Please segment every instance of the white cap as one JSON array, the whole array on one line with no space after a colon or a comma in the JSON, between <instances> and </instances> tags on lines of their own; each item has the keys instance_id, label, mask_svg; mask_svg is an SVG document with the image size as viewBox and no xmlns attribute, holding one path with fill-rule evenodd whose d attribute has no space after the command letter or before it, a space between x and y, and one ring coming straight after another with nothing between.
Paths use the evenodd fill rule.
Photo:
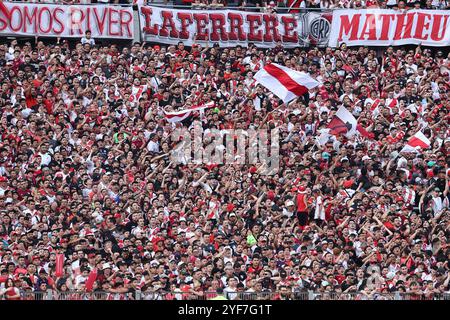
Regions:
<instances>
[{"instance_id":1,"label":"white cap","mask_svg":"<svg viewBox=\"0 0 450 320\"><path fill-rule=\"evenodd\" d=\"M159 265L159 262L156 260L152 260L150 263L150 265L155 265L153 264Z\"/></svg>"},{"instance_id":2,"label":"white cap","mask_svg":"<svg viewBox=\"0 0 450 320\"><path fill-rule=\"evenodd\" d=\"M364 161L366 160L370 160L372 159L368 156L366 155L362 157L363 162Z\"/></svg>"},{"instance_id":3,"label":"white cap","mask_svg":"<svg viewBox=\"0 0 450 320\"><path fill-rule=\"evenodd\" d=\"M286 206L293 206L294 204L295 203L291 200L287 200L286 202Z\"/></svg>"}]
</instances>

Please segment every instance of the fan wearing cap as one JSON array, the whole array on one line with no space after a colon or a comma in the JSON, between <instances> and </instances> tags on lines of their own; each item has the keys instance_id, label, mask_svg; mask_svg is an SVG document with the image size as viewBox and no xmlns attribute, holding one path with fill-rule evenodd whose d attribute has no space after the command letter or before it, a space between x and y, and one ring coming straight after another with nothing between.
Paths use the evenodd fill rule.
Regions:
<instances>
[{"instance_id":1,"label":"fan wearing cap","mask_svg":"<svg viewBox=\"0 0 450 320\"><path fill-rule=\"evenodd\" d=\"M290 218L294 215L295 211L295 205L293 201L289 199L285 203L285 207L284 205L283 210L282 212L283 216Z\"/></svg>"},{"instance_id":2,"label":"fan wearing cap","mask_svg":"<svg viewBox=\"0 0 450 320\"><path fill-rule=\"evenodd\" d=\"M432 209L434 216L435 216L442 212L445 208L449 208L449 200L447 196L448 195L449 187L448 178L447 181L445 189L443 193L442 194L439 188L435 187L432 189L431 196L430 205Z\"/></svg>"}]
</instances>

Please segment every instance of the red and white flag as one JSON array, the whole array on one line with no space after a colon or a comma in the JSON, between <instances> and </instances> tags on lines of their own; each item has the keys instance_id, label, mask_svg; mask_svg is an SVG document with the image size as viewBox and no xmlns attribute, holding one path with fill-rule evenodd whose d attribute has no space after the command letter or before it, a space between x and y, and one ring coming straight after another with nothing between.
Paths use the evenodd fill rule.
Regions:
<instances>
[{"instance_id":1,"label":"red and white flag","mask_svg":"<svg viewBox=\"0 0 450 320\"><path fill-rule=\"evenodd\" d=\"M193 107L193 108L183 110L174 112L164 112L165 119L169 122L174 123L182 121L189 117L194 111L200 111L205 109L214 107L215 105L213 101L212 101L202 105Z\"/></svg>"},{"instance_id":2,"label":"red and white flag","mask_svg":"<svg viewBox=\"0 0 450 320\"><path fill-rule=\"evenodd\" d=\"M401 151L402 152L419 152L420 149L426 149L430 147L431 143L429 139L420 131L413 136L409 139L407 143Z\"/></svg>"},{"instance_id":3,"label":"red and white flag","mask_svg":"<svg viewBox=\"0 0 450 320\"><path fill-rule=\"evenodd\" d=\"M365 130L362 126L358 124L356 118L343 106L341 106L336 113L327 127L330 129L330 133L336 135L343 134L349 137L353 136L358 131L362 136L373 139L373 134Z\"/></svg>"},{"instance_id":4,"label":"red and white flag","mask_svg":"<svg viewBox=\"0 0 450 320\"><path fill-rule=\"evenodd\" d=\"M271 63L266 65L254 75L254 79L276 95L286 103L294 99L295 98L303 95L320 84L317 80L313 79L310 75L303 72L296 71L286 67L275 63Z\"/></svg>"}]
</instances>

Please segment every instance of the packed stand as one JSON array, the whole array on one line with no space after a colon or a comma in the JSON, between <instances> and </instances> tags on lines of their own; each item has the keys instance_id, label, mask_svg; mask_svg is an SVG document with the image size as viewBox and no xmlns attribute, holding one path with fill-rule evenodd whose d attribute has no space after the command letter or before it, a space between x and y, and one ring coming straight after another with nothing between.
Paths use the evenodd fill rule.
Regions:
<instances>
[{"instance_id":1,"label":"packed stand","mask_svg":"<svg viewBox=\"0 0 450 320\"><path fill-rule=\"evenodd\" d=\"M124 48L114 44L100 45L88 35L74 46L66 41L56 44L10 42L0 46L0 239L0 299L36 299L51 289L53 298L78 299L81 293L97 293L103 298L136 299L158 297L166 299L209 298L222 293L231 298L295 299L312 292L317 296L347 294L358 300L400 292L410 299L433 299L449 292L449 118L449 80L450 56L439 50L390 48L380 55L366 47L317 48L286 50L279 45L272 49L259 49L255 46L227 48L201 46L135 44ZM175 164L169 155L176 142L170 135L177 126L189 127L198 122L205 129L280 129L280 168L273 176L261 175L263 165ZM252 75L270 60L309 73L323 84L287 105L253 80ZM370 133L370 137L338 135L323 143L319 138L340 105L344 105ZM184 109L213 101L217 105L179 124L167 123L163 112ZM420 129L431 140L431 148L415 152L399 153L408 139ZM63 257L57 272L57 257Z\"/></svg>"}]
</instances>

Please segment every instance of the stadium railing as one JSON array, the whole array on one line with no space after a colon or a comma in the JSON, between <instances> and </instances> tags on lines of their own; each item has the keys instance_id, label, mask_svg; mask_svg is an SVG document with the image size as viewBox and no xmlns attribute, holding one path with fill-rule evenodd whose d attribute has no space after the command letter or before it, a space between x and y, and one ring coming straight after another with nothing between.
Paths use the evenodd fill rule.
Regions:
<instances>
[{"instance_id":1,"label":"stadium railing","mask_svg":"<svg viewBox=\"0 0 450 320\"><path fill-rule=\"evenodd\" d=\"M320 292L302 291L300 292L290 292L284 297L278 292L225 292L224 296L231 300L355 300L353 301L362 300L450 300L450 293L415 294L399 292L387 293L374 293L370 294L363 292L341 293L343 292ZM45 292L21 291L21 300L209 300L215 298L218 294L214 292L168 292L160 291L152 292L148 291L144 292L139 291L124 293L115 293L100 291L89 292L77 291L65 291L49 290ZM0 300L5 300L4 294Z\"/></svg>"}]
</instances>

